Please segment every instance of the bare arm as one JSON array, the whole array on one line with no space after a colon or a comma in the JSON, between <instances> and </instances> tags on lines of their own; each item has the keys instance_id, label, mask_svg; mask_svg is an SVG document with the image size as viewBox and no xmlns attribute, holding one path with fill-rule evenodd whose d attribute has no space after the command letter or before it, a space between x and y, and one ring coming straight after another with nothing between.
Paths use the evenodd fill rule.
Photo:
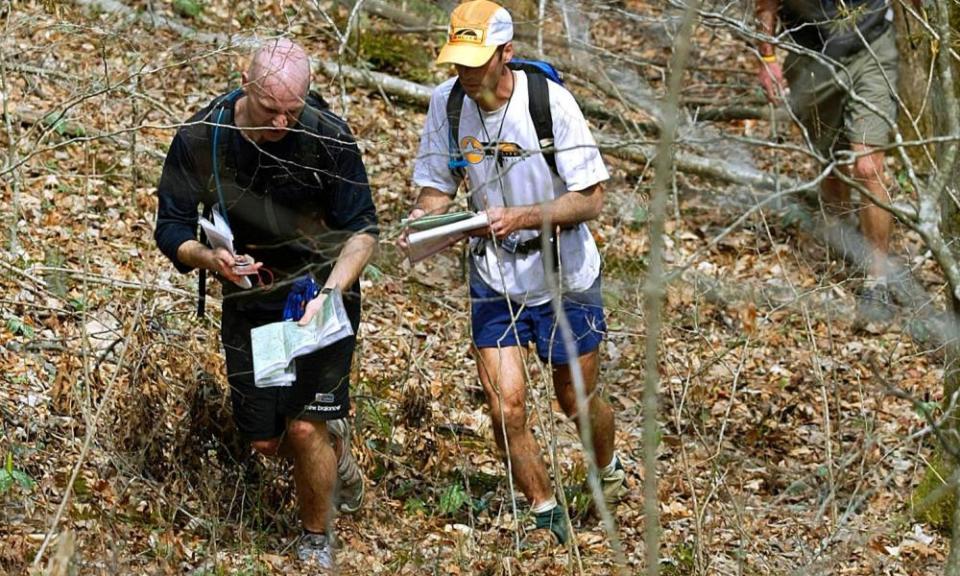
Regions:
<instances>
[{"instance_id":1,"label":"bare arm","mask_svg":"<svg viewBox=\"0 0 960 576\"><path fill-rule=\"evenodd\" d=\"M377 237L367 233L358 233L349 238L344 244L329 277L324 286L333 288L339 287L341 291L346 291L357 281L364 268L375 252Z\"/></svg>"},{"instance_id":2,"label":"bare arm","mask_svg":"<svg viewBox=\"0 0 960 576\"><path fill-rule=\"evenodd\" d=\"M525 229L539 229L545 224L564 227L574 225L597 218L601 213L604 197L604 188L600 182L580 191L570 191L551 201L538 204L514 207L493 207L486 210L490 222L489 231L499 238L504 237L516 230Z\"/></svg>"},{"instance_id":3,"label":"bare arm","mask_svg":"<svg viewBox=\"0 0 960 576\"><path fill-rule=\"evenodd\" d=\"M445 212L448 208L452 201L451 196L435 188L426 187L422 188L414 207L410 214L411 219L428 214L437 214Z\"/></svg>"},{"instance_id":4,"label":"bare arm","mask_svg":"<svg viewBox=\"0 0 960 576\"><path fill-rule=\"evenodd\" d=\"M341 249L336 262L325 284L324 288L338 288L343 292L347 291L358 279L364 268L372 257L376 249L377 237L367 233L356 233L346 241ZM320 294L307 303L304 313L299 322L301 326L308 324L316 313L320 311L326 298L326 294Z\"/></svg>"},{"instance_id":5,"label":"bare arm","mask_svg":"<svg viewBox=\"0 0 960 576\"><path fill-rule=\"evenodd\" d=\"M780 0L756 0L756 19L758 27L758 32L768 36L773 36L776 31L777 16L780 6ZM774 53L774 47L768 42L762 42L757 46L761 56L772 56Z\"/></svg>"},{"instance_id":6,"label":"bare arm","mask_svg":"<svg viewBox=\"0 0 960 576\"><path fill-rule=\"evenodd\" d=\"M214 251L196 240L189 240L180 244L177 250L177 258L184 264L193 268L202 268L216 271L215 266L215 255Z\"/></svg>"},{"instance_id":7,"label":"bare arm","mask_svg":"<svg viewBox=\"0 0 960 576\"><path fill-rule=\"evenodd\" d=\"M782 69L776 58L774 47L770 42L759 42L758 49L762 60L758 69L758 79L769 102L775 104L779 103L784 92L784 85ZM771 37L776 33L777 17L780 6L780 0L757 0L756 9L756 16L758 32Z\"/></svg>"}]
</instances>

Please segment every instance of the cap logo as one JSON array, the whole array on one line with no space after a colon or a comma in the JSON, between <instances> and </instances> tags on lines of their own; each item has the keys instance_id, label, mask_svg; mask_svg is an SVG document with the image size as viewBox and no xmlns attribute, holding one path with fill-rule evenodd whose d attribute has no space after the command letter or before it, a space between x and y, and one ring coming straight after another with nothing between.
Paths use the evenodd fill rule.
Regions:
<instances>
[{"instance_id":1,"label":"cap logo","mask_svg":"<svg viewBox=\"0 0 960 576\"><path fill-rule=\"evenodd\" d=\"M451 29L449 36L449 42L461 44L464 43L482 45L484 40L485 30L477 28L461 27Z\"/></svg>"}]
</instances>

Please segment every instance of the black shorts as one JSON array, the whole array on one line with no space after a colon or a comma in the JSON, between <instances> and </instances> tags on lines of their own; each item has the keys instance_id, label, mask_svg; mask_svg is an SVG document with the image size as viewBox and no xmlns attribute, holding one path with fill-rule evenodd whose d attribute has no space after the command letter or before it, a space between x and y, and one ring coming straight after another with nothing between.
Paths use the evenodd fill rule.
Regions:
<instances>
[{"instance_id":1,"label":"black shorts","mask_svg":"<svg viewBox=\"0 0 960 576\"><path fill-rule=\"evenodd\" d=\"M254 383L250 338L250 329L261 325L282 320L283 313L282 302L261 304L239 303L232 299L224 299L221 327L221 338L225 353L228 380L230 387L234 418L239 431L250 441L271 439L280 436L286 428L287 420L294 419L324 421L347 417L350 409L349 380L356 337L351 336L313 353L295 359L297 380L292 386L257 388ZM360 304L358 293L344 294L344 304L356 335L359 326Z\"/></svg>"}]
</instances>

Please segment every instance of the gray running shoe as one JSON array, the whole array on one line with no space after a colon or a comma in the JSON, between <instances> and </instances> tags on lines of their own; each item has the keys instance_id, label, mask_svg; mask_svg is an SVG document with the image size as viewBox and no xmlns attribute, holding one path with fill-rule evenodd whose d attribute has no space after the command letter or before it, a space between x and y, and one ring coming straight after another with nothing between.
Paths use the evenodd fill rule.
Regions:
<instances>
[{"instance_id":1,"label":"gray running shoe","mask_svg":"<svg viewBox=\"0 0 960 576\"><path fill-rule=\"evenodd\" d=\"M297 555L299 560L305 563L312 564L322 569L331 570L334 568L333 556L333 549L329 537L325 534L320 534L305 532L300 538L297 544Z\"/></svg>"},{"instance_id":2,"label":"gray running shoe","mask_svg":"<svg viewBox=\"0 0 960 576\"><path fill-rule=\"evenodd\" d=\"M341 448L338 460L338 486L336 500L337 506L341 512L351 514L357 512L361 507L365 494L365 483L363 475L352 453L352 429L347 419L339 419L326 422L329 432L340 440Z\"/></svg>"},{"instance_id":3,"label":"gray running shoe","mask_svg":"<svg viewBox=\"0 0 960 576\"><path fill-rule=\"evenodd\" d=\"M858 295L855 323L859 325L865 325L869 323L883 324L891 321L895 315L894 306L889 289L886 284L881 284L863 288Z\"/></svg>"},{"instance_id":4,"label":"gray running shoe","mask_svg":"<svg viewBox=\"0 0 960 576\"><path fill-rule=\"evenodd\" d=\"M626 473L619 458L617 458L614 471L600 479L601 487L607 507L612 510L623 496L629 491L626 485Z\"/></svg>"}]
</instances>

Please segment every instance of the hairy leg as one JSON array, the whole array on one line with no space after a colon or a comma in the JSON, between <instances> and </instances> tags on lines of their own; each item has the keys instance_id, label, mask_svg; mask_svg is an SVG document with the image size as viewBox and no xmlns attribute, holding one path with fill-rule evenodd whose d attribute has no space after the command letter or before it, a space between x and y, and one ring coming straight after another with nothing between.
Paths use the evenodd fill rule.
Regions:
<instances>
[{"instance_id":1,"label":"hairy leg","mask_svg":"<svg viewBox=\"0 0 960 576\"><path fill-rule=\"evenodd\" d=\"M850 199L850 191L848 185L835 175L829 175L823 181L821 185L821 195L824 207L828 214L837 216L841 216L852 213L855 209Z\"/></svg>"},{"instance_id":2,"label":"hairy leg","mask_svg":"<svg viewBox=\"0 0 960 576\"><path fill-rule=\"evenodd\" d=\"M889 249L889 241L893 225L893 219L889 213L864 197L861 208L860 217L861 230L872 248L872 254L869 271L872 276L885 277L887 270L886 260ZM852 175L880 202L888 203L890 199L886 183L884 163L884 152L874 151L864 145L853 145L854 152L865 155L856 158Z\"/></svg>"},{"instance_id":3,"label":"hairy leg","mask_svg":"<svg viewBox=\"0 0 960 576\"><path fill-rule=\"evenodd\" d=\"M538 445L528 424L525 405L526 391L523 368L523 355L519 347L476 349L479 375L485 392L493 424L494 436L498 446L509 458L514 481L534 507L554 496L550 485L546 467Z\"/></svg>"},{"instance_id":4,"label":"hairy leg","mask_svg":"<svg viewBox=\"0 0 960 576\"><path fill-rule=\"evenodd\" d=\"M602 468L610 463L613 457L615 426L613 410L609 404L598 395L594 394L599 374L599 355L597 350L578 357L578 361L582 372L586 397L588 398L588 420L591 428L592 446L597 465ZM565 414L573 420L579 431L581 425L572 373L569 365L553 367L553 382L558 401Z\"/></svg>"},{"instance_id":5,"label":"hairy leg","mask_svg":"<svg viewBox=\"0 0 960 576\"><path fill-rule=\"evenodd\" d=\"M331 519L332 499L336 480L337 458L328 434L325 423L301 420L291 420L287 427L287 435L284 443L292 456L294 465L294 477L302 524L305 529L312 532L325 532Z\"/></svg>"}]
</instances>

